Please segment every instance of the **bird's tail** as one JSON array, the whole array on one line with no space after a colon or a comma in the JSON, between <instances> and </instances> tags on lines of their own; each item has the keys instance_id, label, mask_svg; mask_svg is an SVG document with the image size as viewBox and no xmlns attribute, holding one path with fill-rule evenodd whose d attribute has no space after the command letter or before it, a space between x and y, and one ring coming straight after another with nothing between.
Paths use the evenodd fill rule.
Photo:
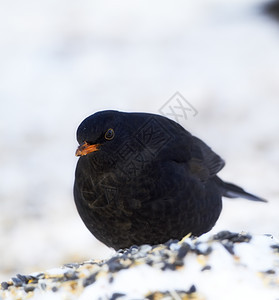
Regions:
<instances>
[{"instance_id":1,"label":"bird's tail","mask_svg":"<svg viewBox=\"0 0 279 300\"><path fill-rule=\"evenodd\" d=\"M267 202L268 201L264 199L249 193L240 187L234 184L225 182L220 179L220 178L216 176L214 179L221 188L223 193L223 196L229 198L239 198L237 197L243 198L254 201L265 202Z\"/></svg>"}]
</instances>

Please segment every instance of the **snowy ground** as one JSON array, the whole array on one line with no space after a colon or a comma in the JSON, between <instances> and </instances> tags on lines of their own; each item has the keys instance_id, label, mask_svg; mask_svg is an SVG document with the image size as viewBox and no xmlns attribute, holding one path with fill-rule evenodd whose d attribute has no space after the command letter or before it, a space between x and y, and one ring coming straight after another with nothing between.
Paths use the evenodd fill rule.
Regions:
<instances>
[{"instance_id":1,"label":"snowy ground","mask_svg":"<svg viewBox=\"0 0 279 300\"><path fill-rule=\"evenodd\" d=\"M278 184L279 166L279 119L279 28L277 23L260 13L261 1L230 0L225 3L219 0L166 2L157 0L150 2L146 0L108 2L104 1L23 1L16 0L11 2L0 1L0 150L0 281L16 273L27 273L57 266L69 262L110 256L111 251L94 239L81 222L74 206L72 190L76 160L74 154L76 146L75 131L82 119L97 110L114 109L129 111L147 111L156 113L175 92L179 91L198 112L197 116L179 120L185 127L204 140L228 162L221 174L222 178L239 184L248 190L269 200L269 204L253 203L243 200L224 200L224 210L214 230L249 231L253 233L269 233L279 237L279 188Z\"/></svg>"},{"instance_id":2,"label":"snowy ground","mask_svg":"<svg viewBox=\"0 0 279 300\"><path fill-rule=\"evenodd\" d=\"M148 245L134 246L124 251L118 252L108 260L93 260L82 263L68 264L62 268L55 268L42 273L35 273L25 276L19 274L8 281L1 283L0 299L11 300L17 299L48 300L68 300L117 299L121 300L142 299L166 299L224 300L245 300L249 299L258 300L273 300L278 299L279 288L278 265L278 253L279 247L278 240L271 236L263 235L236 234L227 231L223 231L213 236L207 234L195 240L186 237L181 241L152 246Z\"/></svg>"}]
</instances>

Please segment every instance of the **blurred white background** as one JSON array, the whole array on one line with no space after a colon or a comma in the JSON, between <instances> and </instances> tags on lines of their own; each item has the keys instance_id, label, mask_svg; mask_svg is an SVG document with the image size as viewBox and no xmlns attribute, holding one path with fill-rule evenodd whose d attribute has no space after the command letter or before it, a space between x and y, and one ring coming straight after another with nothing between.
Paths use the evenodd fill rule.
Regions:
<instances>
[{"instance_id":1,"label":"blurred white background","mask_svg":"<svg viewBox=\"0 0 279 300\"><path fill-rule=\"evenodd\" d=\"M169 1L126 0L114 1L56 1L15 0L0 2L0 165L0 280L5 280L15 273L28 273L54 267L66 263L94 258L107 258L113 251L100 244L86 229L76 211L72 194L75 166L77 159L74 155L76 147L75 132L78 125L85 117L99 110L116 109L127 111L145 111L157 113L163 104L178 90L198 111L198 115L181 121L183 126L206 142L228 162L220 175L224 179L239 184L247 190L269 200L269 204L253 203L243 199L235 200L224 199L224 207L222 215L213 231L228 229L234 231L249 231L256 234L267 233L279 236L279 138L279 25L273 20L261 13L262 1L243 0Z\"/></svg>"}]
</instances>

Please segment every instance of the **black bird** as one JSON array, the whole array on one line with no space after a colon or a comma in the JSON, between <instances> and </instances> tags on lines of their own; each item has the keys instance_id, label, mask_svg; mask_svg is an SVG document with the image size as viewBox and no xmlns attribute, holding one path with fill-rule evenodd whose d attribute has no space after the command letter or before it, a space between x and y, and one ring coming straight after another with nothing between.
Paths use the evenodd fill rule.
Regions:
<instances>
[{"instance_id":1,"label":"black bird","mask_svg":"<svg viewBox=\"0 0 279 300\"><path fill-rule=\"evenodd\" d=\"M222 206L222 196L231 198L240 197L255 201L266 201L247 192L233 184L224 182L216 175L225 165L224 161L206 145L203 141L192 135L176 122L160 115L145 113L128 113L110 110L97 112L84 120L77 129L77 138L79 145L76 154L79 158L76 169L74 188L74 197L77 209L84 223L94 236L108 246L116 249L127 248L133 245L164 243L170 239L180 239L190 233L196 237L209 231L215 224L221 212Z\"/></svg>"}]
</instances>

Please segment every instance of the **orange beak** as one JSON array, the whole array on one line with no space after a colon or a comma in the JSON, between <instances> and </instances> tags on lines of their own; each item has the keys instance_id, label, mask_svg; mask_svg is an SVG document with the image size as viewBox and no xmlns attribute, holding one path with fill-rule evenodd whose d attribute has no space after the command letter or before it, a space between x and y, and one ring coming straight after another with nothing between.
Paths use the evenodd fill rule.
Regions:
<instances>
[{"instance_id":1,"label":"orange beak","mask_svg":"<svg viewBox=\"0 0 279 300\"><path fill-rule=\"evenodd\" d=\"M93 144L91 145L86 142L83 142L77 149L75 155L78 156L84 156L92 152L100 150L99 149L100 144Z\"/></svg>"}]
</instances>

